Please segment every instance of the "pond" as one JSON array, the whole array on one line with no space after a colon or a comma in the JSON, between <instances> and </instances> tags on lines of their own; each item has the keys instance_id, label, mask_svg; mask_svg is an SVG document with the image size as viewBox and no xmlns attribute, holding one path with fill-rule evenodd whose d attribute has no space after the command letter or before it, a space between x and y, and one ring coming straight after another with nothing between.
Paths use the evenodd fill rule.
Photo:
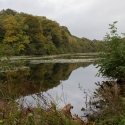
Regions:
<instances>
[{"instance_id":1,"label":"pond","mask_svg":"<svg viewBox=\"0 0 125 125\"><path fill-rule=\"evenodd\" d=\"M96 54L69 54L65 55L52 56L36 57L28 57L18 58L12 57L11 60L12 62L19 61L23 61L25 62L23 66L26 68L22 69L20 67L18 71L12 71L6 72L0 77L3 82L3 84L2 88L5 94L17 100L23 98L25 101L23 105L25 106L28 105L35 106L39 103L46 103L40 100L46 99L44 100L48 101L53 100L58 106L60 108L64 106L66 106L64 105L70 103L75 107L71 110L72 114L77 114L82 117L83 113L80 108L84 107L85 108L86 95L86 91L88 95L92 95L97 86L95 84L96 82L100 82L104 80L102 77L96 77L95 75L97 74L98 70L93 64L94 60L96 60Z\"/></svg>"}]
</instances>

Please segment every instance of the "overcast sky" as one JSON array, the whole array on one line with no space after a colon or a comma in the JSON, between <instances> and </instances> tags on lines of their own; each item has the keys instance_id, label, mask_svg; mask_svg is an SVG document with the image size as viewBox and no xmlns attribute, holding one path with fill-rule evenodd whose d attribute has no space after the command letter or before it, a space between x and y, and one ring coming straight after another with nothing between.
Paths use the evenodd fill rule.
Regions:
<instances>
[{"instance_id":1,"label":"overcast sky","mask_svg":"<svg viewBox=\"0 0 125 125\"><path fill-rule=\"evenodd\" d=\"M118 29L118 33L125 32L125 0L0 0L0 10L9 8L15 10L19 12L23 12L34 15L43 16L44 16L59 23L62 27L62 25L67 27L71 33L71 34L81 38L81 37L85 37L92 40L95 39L102 40L106 33L107 32L109 32L108 28L109 28L108 24L110 24L115 21L118 21L117 27Z\"/></svg>"}]
</instances>

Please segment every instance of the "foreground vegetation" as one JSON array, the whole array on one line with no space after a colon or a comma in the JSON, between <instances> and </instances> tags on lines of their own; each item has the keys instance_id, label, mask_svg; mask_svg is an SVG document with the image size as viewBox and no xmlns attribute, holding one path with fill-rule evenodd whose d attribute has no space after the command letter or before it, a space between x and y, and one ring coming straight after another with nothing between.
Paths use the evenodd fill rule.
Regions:
<instances>
[{"instance_id":1,"label":"foreground vegetation","mask_svg":"<svg viewBox=\"0 0 125 125\"><path fill-rule=\"evenodd\" d=\"M97 67L100 67L99 71L99 75L100 73L104 76L106 76L112 79L117 79L117 81L121 81L121 82L125 80L125 38L118 35L116 26L115 26L117 22L113 22L115 23L109 25L111 30L111 34L106 34L105 39L106 43L105 46L103 46L99 56L100 58L100 59L97 63Z\"/></svg>"},{"instance_id":2,"label":"foreground vegetation","mask_svg":"<svg viewBox=\"0 0 125 125\"><path fill-rule=\"evenodd\" d=\"M5 101L0 100L0 125L84 125L84 121L83 121L76 115L75 114L74 119L70 118L72 117L70 111L71 107L72 108L71 104L66 105L65 107L60 110L60 111L56 109L56 105L52 102L51 101L51 106L47 101L46 104L41 106L38 104L37 108L32 108L34 107L29 106L26 108L22 106L24 105L18 105L15 101L8 98L8 100L3 100ZM43 102L43 99L42 100ZM22 102L23 104L23 101Z\"/></svg>"},{"instance_id":3,"label":"foreground vegetation","mask_svg":"<svg viewBox=\"0 0 125 125\"><path fill-rule=\"evenodd\" d=\"M88 119L89 121L93 121L97 124L95 125L124 125L125 123L125 97L124 93L125 89L125 85L124 84L122 85L119 84L114 81L108 81L100 83L95 83L98 85L98 89L95 91L93 96L90 96L90 100L89 101L88 106L90 109L91 113L92 114L88 113Z\"/></svg>"},{"instance_id":4,"label":"foreground vegetation","mask_svg":"<svg viewBox=\"0 0 125 125\"><path fill-rule=\"evenodd\" d=\"M96 119L97 125L124 125L125 123L125 93L125 87L124 83L125 79L125 40L123 36L123 38L117 34L117 30L116 26L115 26L117 22L112 23L114 24L109 24L111 32L110 34L106 34L105 40L106 42L106 46L103 46L99 56L100 58L100 60L96 63L98 68L99 68L99 72L98 75L100 75L100 74L104 77L108 77L110 81L104 82L100 84L97 84L100 86L99 89L95 95L96 97L97 95L98 103L100 106L101 104L101 108L99 105L99 113L96 117Z\"/></svg>"}]
</instances>

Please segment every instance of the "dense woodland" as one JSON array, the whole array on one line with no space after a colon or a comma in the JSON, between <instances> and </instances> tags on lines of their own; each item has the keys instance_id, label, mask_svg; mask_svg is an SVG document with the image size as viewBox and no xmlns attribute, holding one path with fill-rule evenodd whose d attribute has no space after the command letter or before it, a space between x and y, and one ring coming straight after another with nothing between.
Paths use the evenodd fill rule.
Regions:
<instances>
[{"instance_id":1,"label":"dense woodland","mask_svg":"<svg viewBox=\"0 0 125 125\"><path fill-rule=\"evenodd\" d=\"M95 40L90 40L86 38L79 38L75 36L72 35L66 26L61 26L55 21L50 20L43 16L35 16L21 12L20 13L10 9L5 9L7 10L1 10L0 13L0 46L1 54L6 55L38 55L55 54L70 53L93 52L97 52L100 44L105 44L101 41Z\"/></svg>"}]
</instances>

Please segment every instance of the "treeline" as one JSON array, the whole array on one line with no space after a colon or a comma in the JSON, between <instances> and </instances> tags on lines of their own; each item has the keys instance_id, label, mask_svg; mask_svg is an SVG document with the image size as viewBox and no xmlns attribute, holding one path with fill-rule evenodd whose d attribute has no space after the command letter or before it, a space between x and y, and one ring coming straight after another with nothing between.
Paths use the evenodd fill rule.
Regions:
<instances>
[{"instance_id":1,"label":"treeline","mask_svg":"<svg viewBox=\"0 0 125 125\"><path fill-rule=\"evenodd\" d=\"M96 40L92 41L86 38L79 38L71 34L67 27L63 26L61 26L56 22L41 16L35 16L21 12L19 13L14 10L8 9L0 11L0 46L1 54L4 55L40 55L53 54L72 53L91 52L97 52L100 44L103 44L103 42Z\"/></svg>"}]
</instances>

